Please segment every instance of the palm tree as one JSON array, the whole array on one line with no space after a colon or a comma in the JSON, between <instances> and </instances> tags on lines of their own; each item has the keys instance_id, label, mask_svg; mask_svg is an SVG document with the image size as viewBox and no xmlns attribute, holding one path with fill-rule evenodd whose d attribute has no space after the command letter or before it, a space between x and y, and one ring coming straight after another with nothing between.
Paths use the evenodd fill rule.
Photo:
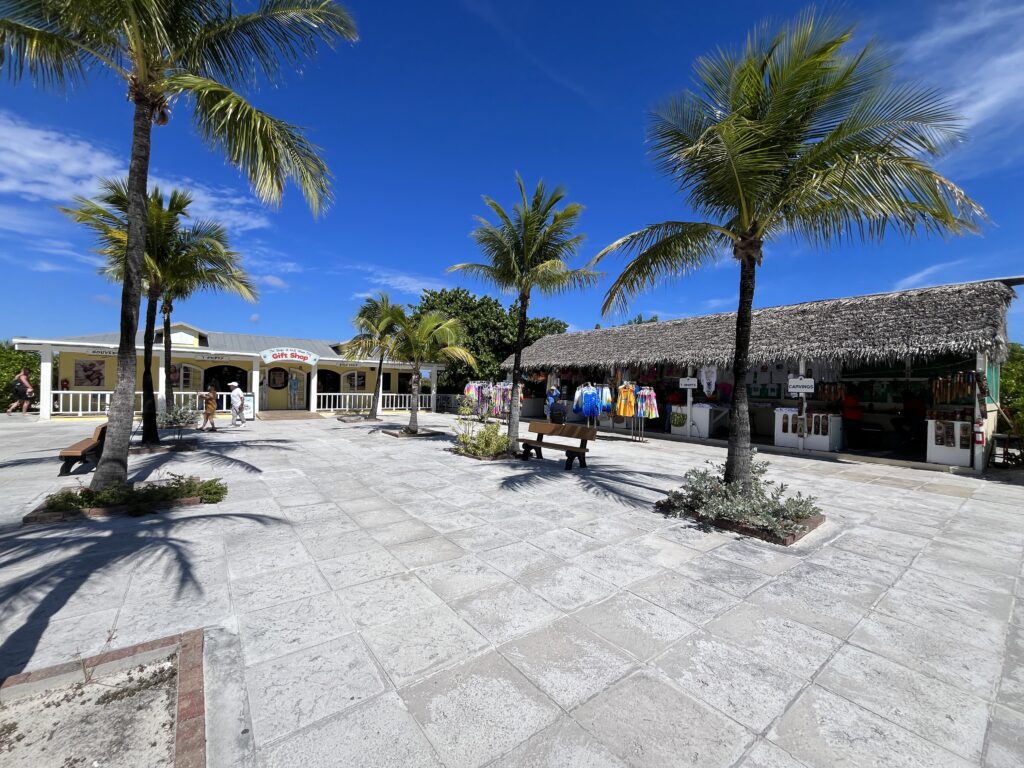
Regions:
<instances>
[{"instance_id":1,"label":"palm tree","mask_svg":"<svg viewBox=\"0 0 1024 768\"><path fill-rule=\"evenodd\" d=\"M513 389L508 430L510 454L518 452L522 351L525 345L529 305L534 290L549 295L596 284L599 274L587 268L570 269L567 263L578 251L585 236L573 234L583 207L575 202L555 210L565 197L565 191L559 187L549 194L542 180L538 182L532 197L528 196L522 179L517 172L516 181L521 198L510 215L496 201L484 195L484 201L500 220L495 224L482 217L477 217L479 226L472 234L488 263L462 263L450 267L448 271L461 271L491 283L500 290L517 296L518 312L512 374Z\"/></svg>"},{"instance_id":2,"label":"palm tree","mask_svg":"<svg viewBox=\"0 0 1024 768\"><path fill-rule=\"evenodd\" d=\"M398 327L398 322L403 313L402 307L391 303L387 293L379 292L377 296L368 297L352 322L358 334L342 346L342 352L348 360L365 359L377 353L379 359L376 380L370 409L366 419L371 420L378 420L379 404L382 387L382 375L385 356L391 356Z\"/></svg>"},{"instance_id":3,"label":"palm tree","mask_svg":"<svg viewBox=\"0 0 1024 768\"><path fill-rule=\"evenodd\" d=\"M411 434L418 433L418 414L421 377L421 369L426 364L442 360L459 360L476 369L476 362L471 352L463 346L465 332L460 320L449 318L438 312L427 312L420 314L410 315L398 307L397 328L393 342L392 353L395 360L410 364L413 370L411 378L411 393L412 397L410 421L405 431Z\"/></svg>"},{"instance_id":4,"label":"palm tree","mask_svg":"<svg viewBox=\"0 0 1024 768\"><path fill-rule=\"evenodd\" d=\"M607 292L603 311L624 307L632 295L715 262L728 249L739 265L740 283L732 370L736 384L731 407L728 452L724 480L749 488L752 456L746 386L756 270L761 264L764 243L785 234L815 246L838 244L847 238L878 242L889 232L905 235L974 233L985 215L980 207L928 163L961 139L959 117L935 91L894 81L893 67L870 45L849 53L853 30L810 10L772 35L765 26L751 33L742 51L723 51L698 59L694 67L698 90L674 96L652 115L649 133L655 157L662 170L680 186L699 220L656 223L615 241L596 256L594 262L617 250L633 257Z\"/></svg>"},{"instance_id":5,"label":"palm tree","mask_svg":"<svg viewBox=\"0 0 1024 768\"><path fill-rule=\"evenodd\" d=\"M220 225L209 221L197 221L185 230L181 220L187 217L192 198L187 191L173 190L167 202L158 187L149 194L143 279L147 302L143 339L144 346L142 386L143 392L143 443L159 443L152 369L156 314L160 298L164 299L164 320L165 368L170 369L170 344L168 299L185 280L201 280L201 287L232 292L250 301L255 300L256 291L248 277L240 268L237 254L229 250L226 232ZM76 207L60 207L63 213L94 231L100 244L97 252L106 257L107 263L99 272L118 283L124 279L129 206L127 180L100 180L101 193L95 200L77 195L74 199ZM165 395L173 403L173 390L168 388ZM171 382L167 373L165 386Z\"/></svg>"},{"instance_id":6,"label":"palm tree","mask_svg":"<svg viewBox=\"0 0 1024 768\"><path fill-rule=\"evenodd\" d=\"M182 233L161 271L163 339L165 368L165 395L168 405L173 403L174 384L171 372L172 350L171 318L175 301L185 300L197 292L207 291L234 294L249 302L258 301L258 290L241 265L239 254L229 249L227 233L223 226L211 221L199 220Z\"/></svg>"},{"instance_id":7,"label":"palm tree","mask_svg":"<svg viewBox=\"0 0 1024 768\"><path fill-rule=\"evenodd\" d=\"M189 100L198 133L247 175L256 194L266 202L278 204L288 178L298 184L315 215L330 199L328 172L315 147L297 128L254 107L236 88L279 80L285 65L296 68L323 43L357 39L355 26L347 11L330 0L262 0L255 11L235 14L232 0L131 0L115 3L104 0L0 0L0 66L16 81L27 74L37 86L60 88L83 81L87 73L101 69L123 81L134 110L128 182L128 232L121 307L117 381L110 409L105 448L91 484L95 490L126 481L136 373L135 337L138 325L147 221L147 192L152 126L168 123L175 100Z\"/></svg>"}]
</instances>

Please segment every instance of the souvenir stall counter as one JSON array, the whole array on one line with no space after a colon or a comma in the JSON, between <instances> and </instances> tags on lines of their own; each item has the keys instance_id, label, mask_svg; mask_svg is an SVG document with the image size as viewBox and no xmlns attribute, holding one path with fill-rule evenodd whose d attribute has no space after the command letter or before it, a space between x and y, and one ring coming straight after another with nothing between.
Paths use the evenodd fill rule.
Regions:
<instances>
[{"instance_id":1,"label":"souvenir stall counter","mask_svg":"<svg viewBox=\"0 0 1024 768\"><path fill-rule=\"evenodd\" d=\"M964 414L955 412L947 414L939 413L929 414L938 418L928 418L927 423L927 462L965 467L970 466L973 449L973 422L963 418Z\"/></svg>"}]
</instances>

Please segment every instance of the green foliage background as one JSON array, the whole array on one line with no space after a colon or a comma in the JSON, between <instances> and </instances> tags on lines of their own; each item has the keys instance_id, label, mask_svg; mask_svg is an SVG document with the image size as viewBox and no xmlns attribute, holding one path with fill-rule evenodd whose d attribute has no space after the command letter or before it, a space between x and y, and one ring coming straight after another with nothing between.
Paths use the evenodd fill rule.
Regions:
<instances>
[{"instance_id":1,"label":"green foliage background","mask_svg":"<svg viewBox=\"0 0 1024 768\"><path fill-rule=\"evenodd\" d=\"M505 375L500 368L501 364L514 350L517 302L506 308L496 299L486 296L477 296L462 288L424 291L418 304L413 307L414 315L430 311L439 311L462 322L466 330L466 346L477 360L478 369L475 373L464 363L450 360L439 378L439 393L461 393L468 380L503 380ZM568 324L553 317L529 318L527 329L527 345L546 335L566 332Z\"/></svg>"},{"instance_id":2,"label":"green foliage background","mask_svg":"<svg viewBox=\"0 0 1024 768\"><path fill-rule=\"evenodd\" d=\"M13 380L21 367L28 367L30 371L29 378L34 388L37 392L40 385L39 379L40 359L38 353L17 351L10 340L1 340L0 345L0 406L8 407L13 400Z\"/></svg>"},{"instance_id":3,"label":"green foliage background","mask_svg":"<svg viewBox=\"0 0 1024 768\"><path fill-rule=\"evenodd\" d=\"M1019 433L1024 432L1024 345L1017 343L1010 343L1009 359L1002 365L1000 373L1000 403L1002 408L1014 421L1015 431Z\"/></svg>"}]
</instances>

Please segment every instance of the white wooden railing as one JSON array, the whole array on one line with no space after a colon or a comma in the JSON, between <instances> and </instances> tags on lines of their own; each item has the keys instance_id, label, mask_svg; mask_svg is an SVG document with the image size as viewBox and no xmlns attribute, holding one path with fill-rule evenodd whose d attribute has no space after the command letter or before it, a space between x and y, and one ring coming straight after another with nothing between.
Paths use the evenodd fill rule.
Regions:
<instances>
[{"instance_id":1,"label":"white wooden railing","mask_svg":"<svg viewBox=\"0 0 1024 768\"><path fill-rule=\"evenodd\" d=\"M372 403L372 393L317 393L317 410L326 411L368 411ZM380 407L381 411L394 410L408 410L412 403L412 395L408 394L382 393ZM430 409L430 394L420 394L419 406L422 409Z\"/></svg>"},{"instance_id":2,"label":"white wooden railing","mask_svg":"<svg viewBox=\"0 0 1024 768\"><path fill-rule=\"evenodd\" d=\"M200 399L206 392L187 392L175 391L173 397L175 406L179 407L188 406L202 412L205 406L205 400ZM231 410L230 399L230 392L217 392L217 410L226 412Z\"/></svg>"},{"instance_id":3,"label":"white wooden railing","mask_svg":"<svg viewBox=\"0 0 1024 768\"><path fill-rule=\"evenodd\" d=\"M73 416L104 415L108 413L111 399L113 395L113 391L78 391L58 390L53 392L54 400L54 406L53 415ZM142 412L142 392L135 392L135 412Z\"/></svg>"},{"instance_id":4,"label":"white wooden railing","mask_svg":"<svg viewBox=\"0 0 1024 768\"><path fill-rule=\"evenodd\" d=\"M362 411L369 410L372 402L373 393L317 393L317 410L324 411Z\"/></svg>"}]
</instances>

